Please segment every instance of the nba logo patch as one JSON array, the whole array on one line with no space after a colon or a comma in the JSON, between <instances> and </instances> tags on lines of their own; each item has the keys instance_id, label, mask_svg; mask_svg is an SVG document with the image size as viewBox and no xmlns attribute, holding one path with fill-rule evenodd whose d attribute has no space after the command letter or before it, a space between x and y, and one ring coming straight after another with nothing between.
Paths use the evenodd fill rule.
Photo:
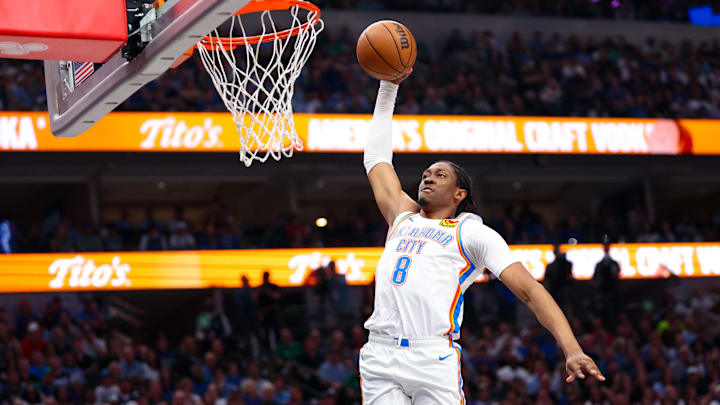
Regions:
<instances>
[{"instance_id":1,"label":"nba logo patch","mask_svg":"<svg viewBox=\"0 0 720 405\"><path fill-rule=\"evenodd\" d=\"M440 223L439 225L444 227L448 227L450 228L455 227L458 225L459 221L446 219L443 219Z\"/></svg>"}]
</instances>

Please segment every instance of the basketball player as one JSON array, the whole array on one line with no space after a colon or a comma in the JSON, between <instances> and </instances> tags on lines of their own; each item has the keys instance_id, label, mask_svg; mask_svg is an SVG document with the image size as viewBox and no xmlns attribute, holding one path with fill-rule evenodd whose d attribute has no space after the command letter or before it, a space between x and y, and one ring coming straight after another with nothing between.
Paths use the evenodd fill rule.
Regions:
<instances>
[{"instance_id":1,"label":"basketball player","mask_svg":"<svg viewBox=\"0 0 720 405\"><path fill-rule=\"evenodd\" d=\"M510 290L534 312L541 324L553 334L566 358L567 382L590 375L601 381L606 380L591 358L584 354L561 310L549 294L512 255L507 244L498 233L484 225L480 217L472 213L473 208L471 180L467 173L454 163L439 160L423 171L416 201L404 192L392 164L392 146L391 123L398 86L411 70L394 82L381 81L364 155L364 164L378 206L390 226L384 251L377 265L374 312L364 325L370 332L368 341L360 351L361 388L364 405L396 405L465 404L460 367L460 347L453 341L458 339L463 316L463 293L486 268L502 281Z\"/></svg>"}]
</instances>

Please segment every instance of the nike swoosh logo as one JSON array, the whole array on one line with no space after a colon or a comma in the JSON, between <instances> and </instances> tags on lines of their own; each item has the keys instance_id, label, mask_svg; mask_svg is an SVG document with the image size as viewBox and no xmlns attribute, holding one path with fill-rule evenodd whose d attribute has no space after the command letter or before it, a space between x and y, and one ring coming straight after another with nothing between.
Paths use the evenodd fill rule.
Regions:
<instances>
[{"instance_id":1,"label":"nike swoosh logo","mask_svg":"<svg viewBox=\"0 0 720 405\"><path fill-rule=\"evenodd\" d=\"M452 354L445 356L439 356L439 360L442 361L452 356Z\"/></svg>"}]
</instances>

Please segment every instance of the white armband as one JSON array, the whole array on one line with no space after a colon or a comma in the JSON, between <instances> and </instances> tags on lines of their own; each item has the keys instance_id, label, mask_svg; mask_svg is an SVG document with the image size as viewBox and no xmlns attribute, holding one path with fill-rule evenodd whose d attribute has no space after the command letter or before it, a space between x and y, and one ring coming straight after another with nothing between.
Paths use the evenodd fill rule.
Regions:
<instances>
[{"instance_id":1,"label":"white armband","mask_svg":"<svg viewBox=\"0 0 720 405\"><path fill-rule=\"evenodd\" d=\"M388 81L381 80L369 132L366 139L363 161L367 174L376 165L381 162L385 162L392 165L392 119L396 97L399 86Z\"/></svg>"}]
</instances>

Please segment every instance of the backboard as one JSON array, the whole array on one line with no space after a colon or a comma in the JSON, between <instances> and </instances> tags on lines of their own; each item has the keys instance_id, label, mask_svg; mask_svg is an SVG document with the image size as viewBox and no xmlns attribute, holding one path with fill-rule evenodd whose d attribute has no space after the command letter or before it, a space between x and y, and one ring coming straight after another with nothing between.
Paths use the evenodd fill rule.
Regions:
<instances>
[{"instance_id":1,"label":"backboard","mask_svg":"<svg viewBox=\"0 0 720 405\"><path fill-rule=\"evenodd\" d=\"M138 29L131 33L141 44L136 55L127 55L127 48L118 51L79 86L73 86L71 62L45 60L44 64L50 126L53 135L61 137L74 137L86 130L145 85L162 74L174 64L176 60L196 44L200 39L219 26L248 4L251 0L167 0L156 8L147 6Z\"/></svg>"}]
</instances>

